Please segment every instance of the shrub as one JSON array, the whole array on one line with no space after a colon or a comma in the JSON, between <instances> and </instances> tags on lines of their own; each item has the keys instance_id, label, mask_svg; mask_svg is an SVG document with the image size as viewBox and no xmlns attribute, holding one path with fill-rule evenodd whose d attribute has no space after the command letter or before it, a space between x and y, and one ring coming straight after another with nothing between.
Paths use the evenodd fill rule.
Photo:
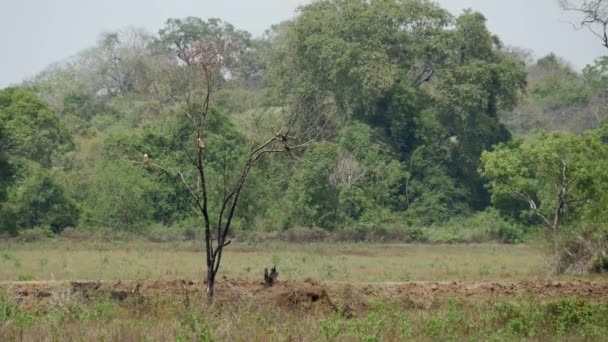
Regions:
<instances>
[{"instance_id":1,"label":"shrub","mask_svg":"<svg viewBox=\"0 0 608 342\"><path fill-rule=\"evenodd\" d=\"M146 226L151 220L156 209L154 200L158 185L150 180L145 173L149 171L129 165L124 165L117 163L108 163L96 173L98 173L85 194L85 198L82 203L83 213L82 224L94 227L107 226L121 230L138 231Z\"/></svg>"},{"instance_id":2,"label":"shrub","mask_svg":"<svg viewBox=\"0 0 608 342\"><path fill-rule=\"evenodd\" d=\"M555 273L562 274L608 273L608 231L600 226L596 225L584 225L568 233L563 238L562 242L552 264L552 268Z\"/></svg>"},{"instance_id":3,"label":"shrub","mask_svg":"<svg viewBox=\"0 0 608 342\"><path fill-rule=\"evenodd\" d=\"M152 242L160 243L165 242L173 242L180 241L184 240L184 235L181 229L172 227L167 227L160 224L155 224L145 229L145 235L148 240Z\"/></svg>"},{"instance_id":4,"label":"shrub","mask_svg":"<svg viewBox=\"0 0 608 342\"><path fill-rule=\"evenodd\" d=\"M36 227L31 229L27 229L19 231L18 236L19 240L23 242L34 242L43 240L54 237L54 234L50 227L46 226L47 227Z\"/></svg>"},{"instance_id":5,"label":"shrub","mask_svg":"<svg viewBox=\"0 0 608 342\"><path fill-rule=\"evenodd\" d=\"M41 226L49 227L54 233L58 233L67 227L74 226L78 220L79 212L75 203L66 193L56 174L42 169L37 170L21 184L13 189L9 197L8 203L2 207L0 214L0 229L13 235L17 235L20 230Z\"/></svg>"},{"instance_id":6,"label":"shrub","mask_svg":"<svg viewBox=\"0 0 608 342\"><path fill-rule=\"evenodd\" d=\"M193 241L202 238L203 234L202 220L196 216L189 216L175 223L169 227L161 225L157 225L158 233L163 234L168 234L167 229L172 234L179 236L179 240L189 241Z\"/></svg>"},{"instance_id":7,"label":"shrub","mask_svg":"<svg viewBox=\"0 0 608 342\"><path fill-rule=\"evenodd\" d=\"M77 241L84 241L90 239L93 235L92 231L88 231L83 229L79 229L71 227L68 227L62 231L60 237L63 238L70 240Z\"/></svg>"},{"instance_id":8,"label":"shrub","mask_svg":"<svg viewBox=\"0 0 608 342\"><path fill-rule=\"evenodd\" d=\"M499 241L504 243L515 244L523 242L523 230L519 227L505 221L496 226L492 232L493 238Z\"/></svg>"},{"instance_id":9,"label":"shrub","mask_svg":"<svg viewBox=\"0 0 608 342\"><path fill-rule=\"evenodd\" d=\"M34 279L33 275L29 274L22 274L18 276L18 281L32 281Z\"/></svg>"},{"instance_id":10,"label":"shrub","mask_svg":"<svg viewBox=\"0 0 608 342\"><path fill-rule=\"evenodd\" d=\"M433 227L436 242L444 243L473 242L477 243L491 241L495 241L514 244L523 242L524 231L520 226L502 217L496 209L490 209L470 216L459 218L455 218L442 225Z\"/></svg>"},{"instance_id":11,"label":"shrub","mask_svg":"<svg viewBox=\"0 0 608 342\"><path fill-rule=\"evenodd\" d=\"M407 227L400 225L391 225L385 224L381 225L363 224L358 224L338 230L333 234L332 239L337 242L401 242L405 243L422 242L428 241L428 235L422 228L416 227Z\"/></svg>"},{"instance_id":12,"label":"shrub","mask_svg":"<svg viewBox=\"0 0 608 342\"><path fill-rule=\"evenodd\" d=\"M322 241L326 241L330 235L328 232L318 228L307 229L303 228L294 228L289 230L288 230L281 234L281 239L290 242L301 242Z\"/></svg>"},{"instance_id":13,"label":"shrub","mask_svg":"<svg viewBox=\"0 0 608 342\"><path fill-rule=\"evenodd\" d=\"M426 242L429 240L428 233L424 230L422 228L416 227L409 227L408 229L407 227L405 232L407 237L409 241L407 242Z\"/></svg>"},{"instance_id":14,"label":"shrub","mask_svg":"<svg viewBox=\"0 0 608 342\"><path fill-rule=\"evenodd\" d=\"M591 267L591 271L595 273L608 273L608 255L603 254L605 255L596 255L592 261Z\"/></svg>"},{"instance_id":15,"label":"shrub","mask_svg":"<svg viewBox=\"0 0 608 342\"><path fill-rule=\"evenodd\" d=\"M354 225L337 230L334 234L334 240L341 242L360 242L365 241L367 232L365 231L367 230L365 225Z\"/></svg>"}]
</instances>

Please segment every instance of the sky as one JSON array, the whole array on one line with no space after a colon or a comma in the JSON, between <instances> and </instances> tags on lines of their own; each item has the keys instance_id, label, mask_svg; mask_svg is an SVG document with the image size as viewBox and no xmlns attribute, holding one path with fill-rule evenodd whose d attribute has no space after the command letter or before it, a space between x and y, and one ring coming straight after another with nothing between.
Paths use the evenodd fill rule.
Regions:
<instances>
[{"instance_id":1,"label":"sky","mask_svg":"<svg viewBox=\"0 0 608 342\"><path fill-rule=\"evenodd\" d=\"M167 18L193 16L204 18L218 17L231 23L238 28L259 36L271 25L293 17L298 6L308 3L311 0L17 0L0 0L0 88L18 83L39 73L49 65L63 60L94 44L102 32L119 30L130 26L143 28L156 33ZM552 51L569 62L579 70L605 52L596 36L585 30L575 30L570 23L573 19L562 12L555 0L435 0L442 6L455 14L461 13L463 9L470 8L484 14L488 20L488 28L500 37L505 44L531 50L538 59Z\"/></svg>"}]
</instances>

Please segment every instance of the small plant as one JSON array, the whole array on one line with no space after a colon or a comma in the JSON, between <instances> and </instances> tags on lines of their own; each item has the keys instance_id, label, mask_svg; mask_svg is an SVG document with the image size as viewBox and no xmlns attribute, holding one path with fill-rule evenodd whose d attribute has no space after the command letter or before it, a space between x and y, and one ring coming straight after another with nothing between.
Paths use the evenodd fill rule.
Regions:
<instances>
[{"instance_id":1,"label":"small plant","mask_svg":"<svg viewBox=\"0 0 608 342\"><path fill-rule=\"evenodd\" d=\"M342 292L343 299L344 301L348 301L352 300L354 292L353 290L353 286L349 283L345 285Z\"/></svg>"},{"instance_id":2,"label":"small plant","mask_svg":"<svg viewBox=\"0 0 608 342\"><path fill-rule=\"evenodd\" d=\"M204 342L211 342L214 340L212 336L210 328L208 326L202 319L191 312L188 312L180 323L181 327L187 332L185 335L180 334L177 340L184 341L189 341L193 339L185 337L187 336L194 336L194 340Z\"/></svg>"},{"instance_id":3,"label":"small plant","mask_svg":"<svg viewBox=\"0 0 608 342\"><path fill-rule=\"evenodd\" d=\"M16 312L19 310L17 306L8 299L8 297L3 294L0 294L0 322L5 323L3 322L7 322L11 319L16 316Z\"/></svg>"},{"instance_id":4,"label":"small plant","mask_svg":"<svg viewBox=\"0 0 608 342\"><path fill-rule=\"evenodd\" d=\"M14 256L6 252L4 252L0 255L2 259L6 261L10 261L10 260L14 259Z\"/></svg>"},{"instance_id":5,"label":"small plant","mask_svg":"<svg viewBox=\"0 0 608 342\"><path fill-rule=\"evenodd\" d=\"M411 272L407 272L404 278L404 281L407 282L411 282L415 281L415 276Z\"/></svg>"},{"instance_id":6,"label":"small plant","mask_svg":"<svg viewBox=\"0 0 608 342\"><path fill-rule=\"evenodd\" d=\"M32 281L34 279L33 275L29 274L23 274L18 276L18 281Z\"/></svg>"},{"instance_id":7,"label":"small plant","mask_svg":"<svg viewBox=\"0 0 608 342\"><path fill-rule=\"evenodd\" d=\"M343 329L342 326L338 320L332 319L324 319L320 321L320 323L321 329L326 340L330 340L329 341L337 339L337 338L341 333Z\"/></svg>"}]
</instances>

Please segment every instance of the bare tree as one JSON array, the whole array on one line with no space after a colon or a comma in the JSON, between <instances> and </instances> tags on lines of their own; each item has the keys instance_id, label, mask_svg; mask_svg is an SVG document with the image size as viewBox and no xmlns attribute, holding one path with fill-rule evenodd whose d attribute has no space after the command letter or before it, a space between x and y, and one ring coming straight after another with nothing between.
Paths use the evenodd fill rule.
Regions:
<instances>
[{"instance_id":1,"label":"bare tree","mask_svg":"<svg viewBox=\"0 0 608 342\"><path fill-rule=\"evenodd\" d=\"M343 151L339 153L334 171L330 177L330 183L335 186L344 185L348 187L357 185L361 179L365 176L366 172L365 168L363 167L351 153Z\"/></svg>"},{"instance_id":2,"label":"bare tree","mask_svg":"<svg viewBox=\"0 0 608 342\"><path fill-rule=\"evenodd\" d=\"M180 171L172 171L150 160L148 156L144 156L144 166L152 168L156 168L176 177L188 191L203 221L207 271L206 278L206 291L209 302L213 300L215 280L221 264L223 250L231 243L230 230L241 193L248 177L255 165L268 155L282 153L293 155L293 151L308 145L311 140L299 144L300 139L291 135L289 129L282 130L255 147L251 146L233 184L229 186L227 178L224 174L224 198L218 206L217 221L212 223L210 212L209 193L210 185L206 171L206 151L208 147L206 122L209 115L213 115L210 106L213 93L221 84L225 63L224 54L229 48L230 41L219 37L194 44L190 53L190 64L179 66L184 72L179 75L188 76L193 83L201 82L201 88L185 93L183 113L185 119L190 121L195 140L185 144L180 141L178 143L188 163L196 175L192 180Z\"/></svg>"},{"instance_id":3,"label":"bare tree","mask_svg":"<svg viewBox=\"0 0 608 342\"><path fill-rule=\"evenodd\" d=\"M604 0L559 0L560 6L567 11L576 12L580 17L579 22L574 24L576 29L586 28L599 38L600 38L604 47L608 48L608 1Z\"/></svg>"}]
</instances>

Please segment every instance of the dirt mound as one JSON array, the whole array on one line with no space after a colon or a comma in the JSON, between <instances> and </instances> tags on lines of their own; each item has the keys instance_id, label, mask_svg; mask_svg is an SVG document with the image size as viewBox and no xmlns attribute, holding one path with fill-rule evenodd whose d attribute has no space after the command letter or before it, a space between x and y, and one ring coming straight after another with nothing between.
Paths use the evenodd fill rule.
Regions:
<instances>
[{"instance_id":1,"label":"dirt mound","mask_svg":"<svg viewBox=\"0 0 608 342\"><path fill-rule=\"evenodd\" d=\"M216 296L216 303L238 302L241 299L246 299L253 300L260 303L268 303L287 310L295 310L310 313L325 313L335 311L336 307L330 297L330 291L328 286L311 280L301 281L276 281L273 286L268 287L262 282L252 282L235 279L225 279L217 283Z\"/></svg>"},{"instance_id":2,"label":"dirt mound","mask_svg":"<svg viewBox=\"0 0 608 342\"><path fill-rule=\"evenodd\" d=\"M312 282L297 283L293 282L283 286L285 288L276 292L273 296L274 303L279 307L287 309L297 309L317 313L325 313L337 310L336 309L328 294L326 289L322 286L316 283Z\"/></svg>"},{"instance_id":3,"label":"dirt mound","mask_svg":"<svg viewBox=\"0 0 608 342\"><path fill-rule=\"evenodd\" d=\"M399 283L325 283L321 284L311 280L303 281L279 281L271 287L265 287L263 282L255 282L237 279L223 279L217 282L215 303L219 305L233 305L244 300L271 304L283 309L314 313L335 311L338 306L352 313L365 312L370 303L380 300L386 300L406 308L430 309L438 305L448 297L466 301L480 301L521 296L528 296L541 299L572 297L594 300L608 300L608 282L575 281L571 282L541 281L507 282L425 282ZM141 301L147 298L172 298L178 296L188 301L192 298L204 298L205 283L198 281L170 280L171 281L159 280L155 281L84 281L62 282L0 282L0 295L4 294L13 298L24 307L33 308L72 299L88 301L100 296L121 302Z\"/></svg>"}]
</instances>

